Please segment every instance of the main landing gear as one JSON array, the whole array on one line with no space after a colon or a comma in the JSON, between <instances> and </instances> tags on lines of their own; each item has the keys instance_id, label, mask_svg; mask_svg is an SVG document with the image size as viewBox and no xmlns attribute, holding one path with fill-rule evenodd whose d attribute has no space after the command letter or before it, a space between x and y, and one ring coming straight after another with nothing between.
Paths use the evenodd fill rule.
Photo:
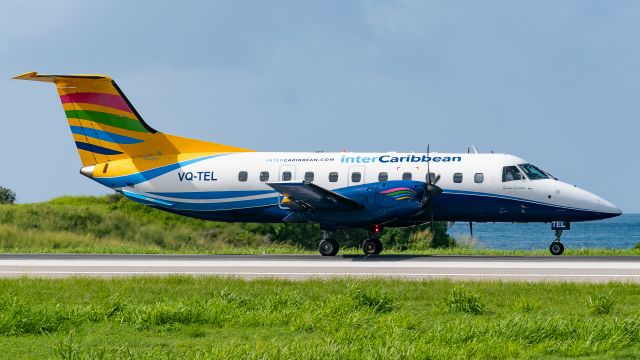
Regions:
<instances>
[{"instance_id":1,"label":"main landing gear","mask_svg":"<svg viewBox=\"0 0 640 360\"><path fill-rule=\"evenodd\" d=\"M367 239L364 240L362 244L362 250L366 256L372 255L376 255L380 254L383 249L383 245L376 235L379 235L381 229L380 225L376 224L371 231L367 232Z\"/></svg>"},{"instance_id":2,"label":"main landing gear","mask_svg":"<svg viewBox=\"0 0 640 360\"><path fill-rule=\"evenodd\" d=\"M364 241L362 245L362 249L365 255L378 255L383 250L383 246L380 240L374 237L370 237Z\"/></svg>"},{"instance_id":3,"label":"main landing gear","mask_svg":"<svg viewBox=\"0 0 640 360\"><path fill-rule=\"evenodd\" d=\"M564 251L564 246L560 241L563 230L561 229L556 229L555 231L556 239L550 244L549 249L552 255L557 255L555 256L561 255Z\"/></svg>"},{"instance_id":4,"label":"main landing gear","mask_svg":"<svg viewBox=\"0 0 640 360\"><path fill-rule=\"evenodd\" d=\"M326 232L323 237L319 243L319 251L322 256L335 256L338 252L340 247L337 241Z\"/></svg>"},{"instance_id":5,"label":"main landing gear","mask_svg":"<svg viewBox=\"0 0 640 360\"><path fill-rule=\"evenodd\" d=\"M319 251L322 256L334 256L338 253L340 248L339 243L335 240L334 236L334 232L325 231L322 238L319 243L318 246ZM362 243L361 248L365 255L376 255L380 254L383 249L383 246L381 242L378 238L374 236L380 230L370 233L367 238Z\"/></svg>"}]
</instances>

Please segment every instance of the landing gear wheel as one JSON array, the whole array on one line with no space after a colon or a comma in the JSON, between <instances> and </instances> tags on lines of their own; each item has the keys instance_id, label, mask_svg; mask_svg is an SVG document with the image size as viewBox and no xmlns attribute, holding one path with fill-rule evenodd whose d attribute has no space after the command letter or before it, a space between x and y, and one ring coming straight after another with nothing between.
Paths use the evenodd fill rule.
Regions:
<instances>
[{"instance_id":1,"label":"landing gear wheel","mask_svg":"<svg viewBox=\"0 0 640 360\"><path fill-rule=\"evenodd\" d=\"M322 256L334 256L338 253L339 249L339 245L337 241L335 239L327 238L329 239L324 239L320 241L319 246L319 251Z\"/></svg>"},{"instance_id":2,"label":"landing gear wheel","mask_svg":"<svg viewBox=\"0 0 640 360\"><path fill-rule=\"evenodd\" d=\"M383 249L383 246L380 240L378 239L373 239L373 240L376 244L376 250L374 254L376 255L380 254Z\"/></svg>"},{"instance_id":3,"label":"landing gear wheel","mask_svg":"<svg viewBox=\"0 0 640 360\"><path fill-rule=\"evenodd\" d=\"M557 241L553 241L555 242L552 242L549 248L551 254L556 256L561 255L564 251L564 246L561 242Z\"/></svg>"},{"instance_id":4,"label":"landing gear wheel","mask_svg":"<svg viewBox=\"0 0 640 360\"><path fill-rule=\"evenodd\" d=\"M375 255L379 254L382 250L383 248L382 244L380 240L373 238L375 239L369 239L363 242L362 249L366 256L367 255Z\"/></svg>"}]
</instances>

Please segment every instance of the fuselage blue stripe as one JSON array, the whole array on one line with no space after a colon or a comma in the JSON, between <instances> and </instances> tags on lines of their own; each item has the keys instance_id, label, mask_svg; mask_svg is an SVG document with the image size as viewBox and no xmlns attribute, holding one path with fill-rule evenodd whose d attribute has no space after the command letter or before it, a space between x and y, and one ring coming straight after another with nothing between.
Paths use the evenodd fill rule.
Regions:
<instances>
[{"instance_id":1,"label":"fuselage blue stripe","mask_svg":"<svg viewBox=\"0 0 640 360\"><path fill-rule=\"evenodd\" d=\"M207 211L215 211L234 210L255 207L276 206L278 203L277 197L273 197L261 199L240 200L236 201L216 203L197 203L169 202L140 194L124 191L125 195L137 201L157 206L166 207L171 209L182 210Z\"/></svg>"},{"instance_id":2,"label":"fuselage blue stripe","mask_svg":"<svg viewBox=\"0 0 640 360\"><path fill-rule=\"evenodd\" d=\"M546 222L555 220L576 221L585 221L604 218L597 210L573 209L558 205L528 200L511 196L477 192L445 189L442 195L434 198L435 220L440 221L497 221L520 222ZM188 213L193 216L221 221L245 221L264 222L279 221L287 215L289 211L278 206L278 197L265 195L269 198L246 198L253 192L272 192L268 190L255 190L219 192L204 192L210 196L227 196L220 199L210 199L214 202L193 202L198 199L198 192L174 193L145 193L130 197L137 201L178 213ZM381 204L370 204L364 199L367 195L362 191L368 184L332 189L337 193L367 203L362 211L340 220L330 213L316 214L339 222L345 226L362 226L362 217L371 217L377 215ZM172 195L191 196L195 199L172 199L168 196L159 200L153 196ZM417 221L429 221L423 214L413 219ZM406 195L392 198L399 200L410 198Z\"/></svg>"},{"instance_id":3,"label":"fuselage blue stripe","mask_svg":"<svg viewBox=\"0 0 640 360\"><path fill-rule=\"evenodd\" d=\"M276 193L276 190L249 190L245 191L220 191L198 192L149 192L149 194L166 197L169 197L179 199L219 199L241 197Z\"/></svg>"},{"instance_id":4,"label":"fuselage blue stripe","mask_svg":"<svg viewBox=\"0 0 640 360\"><path fill-rule=\"evenodd\" d=\"M242 197L275 193L277 191L269 190L248 190L244 191L190 192L151 192L147 194L166 197L172 197L178 199L200 199L204 200L211 199L227 199L231 200ZM550 208L574 210L588 212L594 212L594 210L568 207L559 205L510 196L489 193L444 189L444 193L448 194L472 196L490 197L498 199L523 202L550 207ZM188 207L193 210L222 210L233 209L234 204L239 205L242 207L247 207L246 201L253 201L255 206L275 205L271 197L267 199L260 199L242 200L225 202L223 206L215 204L199 203L197 204L181 202L181 207ZM345 188L334 189L334 191L343 192L353 187L343 187ZM391 196L394 198L407 197L409 194L399 194ZM257 200L261 205L256 204Z\"/></svg>"},{"instance_id":5,"label":"fuselage blue stripe","mask_svg":"<svg viewBox=\"0 0 640 360\"><path fill-rule=\"evenodd\" d=\"M143 142L143 140L133 138L100 130L89 128L77 126L70 126L71 130L73 134L83 135L89 137L101 140L118 144L134 144Z\"/></svg>"},{"instance_id":6,"label":"fuselage blue stripe","mask_svg":"<svg viewBox=\"0 0 640 360\"><path fill-rule=\"evenodd\" d=\"M170 202L157 199L146 196L128 191L122 191L125 196L139 200L155 203L166 206L173 206L174 204Z\"/></svg>"},{"instance_id":7,"label":"fuselage blue stripe","mask_svg":"<svg viewBox=\"0 0 640 360\"><path fill-rule=\"evenodd\" d=\"M83 142L81 142L75 141L77 148L83 150L88 151L99 154L106 155L113 155L122 154L122 152L107 148Z\"/></svg>"}]
</instances>

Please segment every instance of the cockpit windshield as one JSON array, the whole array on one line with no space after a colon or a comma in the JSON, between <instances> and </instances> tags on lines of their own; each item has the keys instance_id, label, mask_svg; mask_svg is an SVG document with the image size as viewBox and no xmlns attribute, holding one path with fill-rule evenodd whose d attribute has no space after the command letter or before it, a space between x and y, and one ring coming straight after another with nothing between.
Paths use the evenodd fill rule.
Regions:
<instances>
[{"instance_id":1,"label":"cockpit windshield","mask_svg":"<svg viewBox=\"0 0 640 360\"><path fill-rule=\"evenodd\" d=\"M551 177L548 173L535 166L531 164L520 164L519 166L530 180L547 179Z\"/></svg>"}]
</instances>

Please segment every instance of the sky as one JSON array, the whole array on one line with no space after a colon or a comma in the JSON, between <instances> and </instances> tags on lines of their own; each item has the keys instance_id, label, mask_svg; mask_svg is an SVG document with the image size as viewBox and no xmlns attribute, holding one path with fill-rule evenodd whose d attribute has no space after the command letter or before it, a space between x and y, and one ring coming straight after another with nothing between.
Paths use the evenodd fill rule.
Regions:
<instances>
[{"instance_id":1,"label":"sky","mask_svg":"<svg viewBox=\"0 0 640 360\"><path fill-rule=\"evenodd\" d=\"M492 151L514 154L545 169L562 180L590 190L622 208L624 212L640 212L638 151L637 139L640 133L640 1L556 1L303 1L43 1L3 0L0 5L0 92L3 108L0 132L0 185L16 190L19 202L38 202L62 195L103 194L111 191L77 173L81 165L55 89L50 84L15 81L9 78L31 70L43 73L101 73L113 77L150 126L168 133L265 151L425 151L428 143L434 151L466 152L468 145L476 145L482 153Z\"/></svg>"}]
</instances>

